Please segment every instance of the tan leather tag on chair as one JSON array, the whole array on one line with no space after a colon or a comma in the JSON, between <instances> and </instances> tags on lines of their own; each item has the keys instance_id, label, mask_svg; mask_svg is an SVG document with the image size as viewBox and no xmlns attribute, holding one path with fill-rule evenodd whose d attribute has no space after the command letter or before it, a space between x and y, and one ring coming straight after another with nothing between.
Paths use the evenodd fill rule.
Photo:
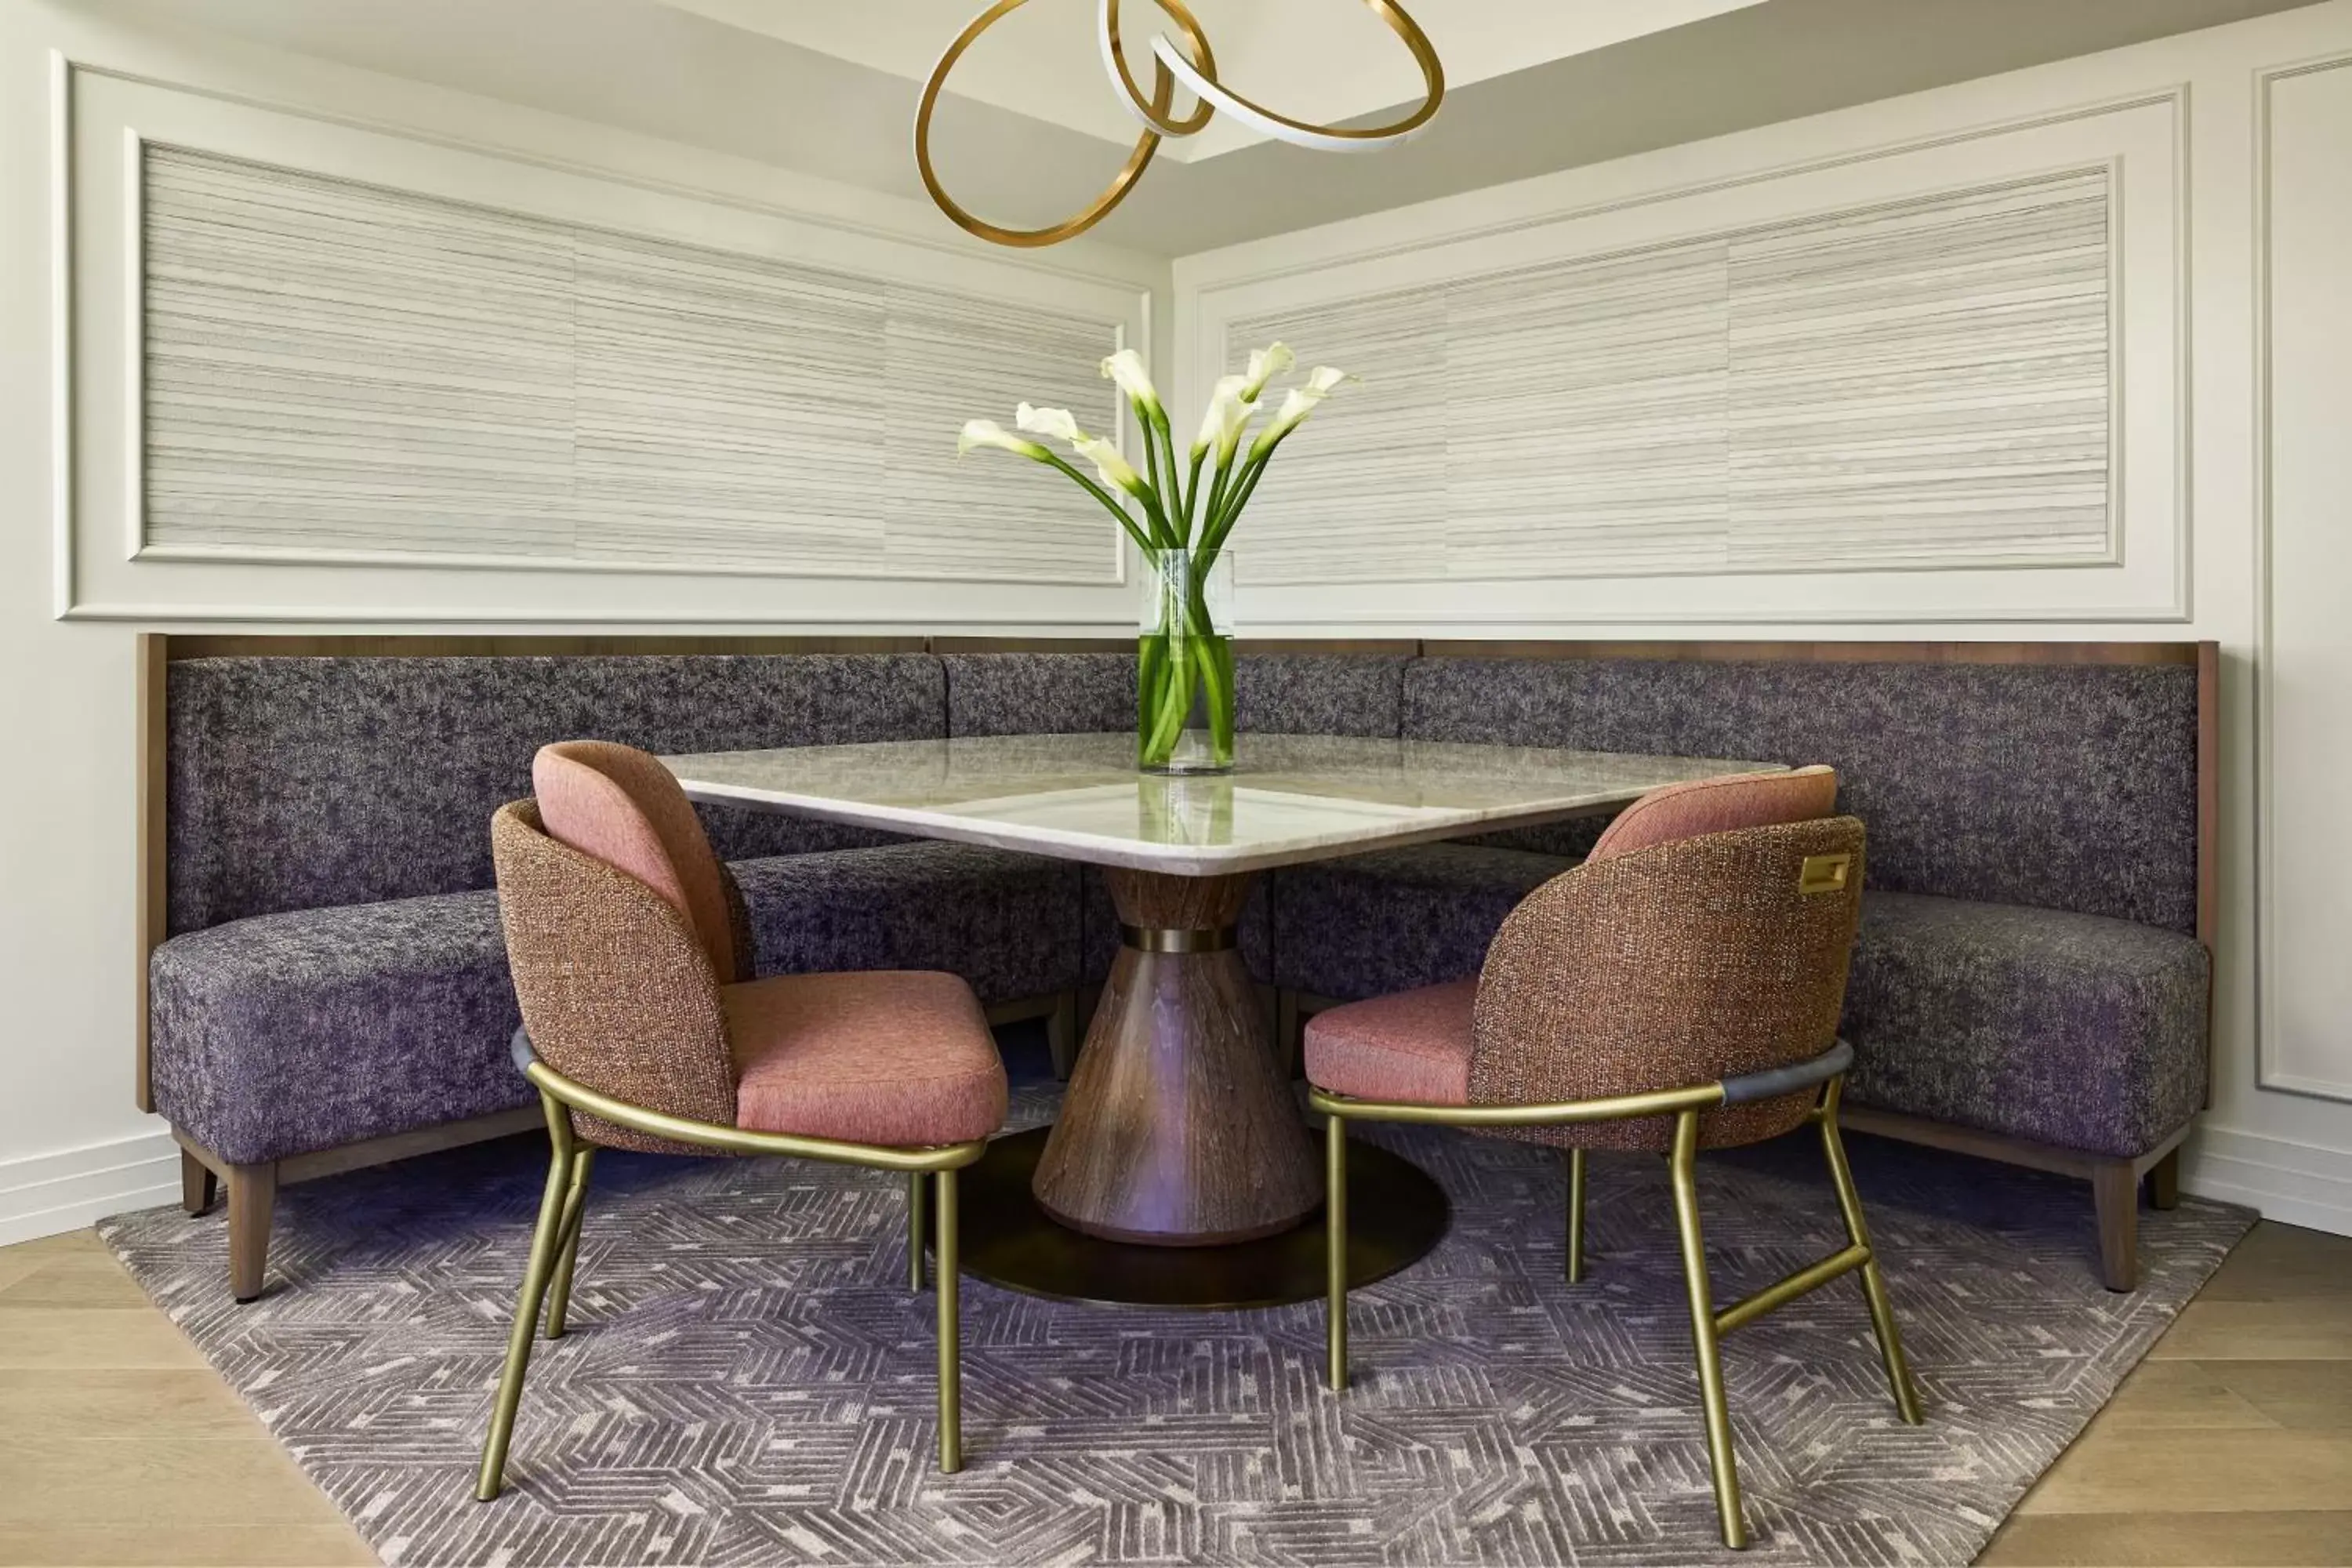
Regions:
<instances>
[{"instance_id":1,"label":"tan leather tag on chair","mask_svg":"<svg viewBox=\"0 0 2352 1568\"><path fill-rule=\"evenodd\" d=\"M1852 858L1851 853L1808 856L1801 863L1799 885L1800 895L1827 894L1843 890L1846 887Z\"/></svg>"}]
</instances>

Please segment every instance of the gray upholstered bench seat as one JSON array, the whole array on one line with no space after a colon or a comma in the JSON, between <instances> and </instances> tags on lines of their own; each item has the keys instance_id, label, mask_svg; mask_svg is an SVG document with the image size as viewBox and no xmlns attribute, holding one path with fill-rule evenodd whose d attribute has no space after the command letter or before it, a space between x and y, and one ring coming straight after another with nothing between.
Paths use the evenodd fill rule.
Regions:
<instances>
[{"instance_id":1,"label":"gray upholstered bench seat","mask_svg":"<svg viewBox=\"0 0 2352 1568\"><path fill-rule=\"evenodd\" d=\"M1496 928L1528 893L1576 864L1570 858L1526 850L1457 843L1433 843L1288 868L1275 872L1272 900L1276 984L1318 1001L1349 1001L1475 975Z\"/></svg>"},{"instance_id":2,"label":"gray upholstered bench seat","mask_svg":"<svg viewBox=\"0 0 2352 1568\"><path fill-rule=\"evenodd\" d=\"M258 915L175 936L151 954L151 1074L156 1108L178 1131L229 1163L252 1164L530 1105L537 1096L515 1075L507 1043L520 1021L493 889Z\"/></svg>"},{"instance_id":3,"label":"gray upholstered bench seat","mask_svg":"<svg viewBox=\"0 0 2352 1568\"><path fill-rule=\"evenodd\" d=\"M1890 892L1866 894L1841 1030L1857 1050L1851 1093L1859 1103L2098 1154L2134 1158L2156 1148L2197 1113L2206 1091L2209 953L2194 937L2132 921L2069 911Z\"/></svg>"},{"instance_id":4,"label":"gray upholstered bench seat","mask_svg":"<svg viewBox=\"0 0 2352 1568\"><path fill-rule=\"evenodd\" d=\"M994 848L935 841L911 841L877 847L804 853L735 862L731 868L749 906L758 974L849 970L938 969L961 974L986 1005L1024 1000L1077 987L1080 945L1077 868L1075 864Z\"/></svg>"},{"instance_id":5,"label":"gray upholstered bench seat","mask_svg":"<svg viewBox=\"0 0 2352 1568\"><path fill-rule=\"evenodd\" d=\"M520 1021L493 889L260 915L181 935L160 946L151 959L152 1072L158 1109L183 1132L227 1162L257 1163L530 1105L536 1098L514 1072L507 1044ZM1076 987L1078 928L1075 867L975 846L915 842L767 858L733 864L751 916L759 974L891 968L941 969L962 975L987 1004L1022 1001Z\"/></svg>"}]
</instances>

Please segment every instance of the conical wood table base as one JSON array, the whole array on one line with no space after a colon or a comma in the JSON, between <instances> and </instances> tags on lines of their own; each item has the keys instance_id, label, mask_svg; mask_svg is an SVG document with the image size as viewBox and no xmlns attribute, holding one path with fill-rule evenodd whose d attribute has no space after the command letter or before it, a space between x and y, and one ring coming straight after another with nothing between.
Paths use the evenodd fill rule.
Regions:
<instances>
[{"instance_id":1,"label":"conical wood table base","mask_svg":"<svg viewBox=\"0 0 2352 1568\"><path fill-rule=\"evenodd\" d=\"M1191 878L1112 868L1105 874L1126 932L1056 1123L1034 1173L1034 1192L1038 1206L1062 1224L1097 1237L1132 1244L1175 1247L1224 1245L1274 1235L1296 1226L1318 1208L1322 1196L1318 1165L1234 938L1249 879L1246 876Z\"/></svg>"}]
</instances>

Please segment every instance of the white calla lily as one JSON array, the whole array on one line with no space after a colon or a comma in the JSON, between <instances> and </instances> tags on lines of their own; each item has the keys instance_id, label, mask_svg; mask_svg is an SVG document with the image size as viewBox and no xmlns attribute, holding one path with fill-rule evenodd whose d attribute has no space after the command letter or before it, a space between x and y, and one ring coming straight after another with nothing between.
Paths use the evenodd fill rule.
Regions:
<instances>
[{"instance_id":1,"label":"white calla lily","mask_svg":"<svg viewBox=\"0 0 2352 1568\"><path fill-rule=\"evenodd\" d=\"M1278 442L1309 416L1315 409L1340 383L1353 378L1331 366L1316 367L1306 383L1288 391L1271 423L1254 446L1252 455L1253 460L1264 458Z\"/></svg>"},{"instance_id":2,"label":"white calla lily","mask_svg":"<svg viewBox=\"0 0 2352 1568\"><path fill-rule=\"evenodd\" d=\"M975 419L965 423L958 440L958 456L966 455L976 447L985 447L1005 450L1040 461L1048 461L1052 458L1049 450L1039 443L1006 432L993 420Z\"/></svg>"},{"instance_id":3,"label":"white calla lily","mask_svg":"<svg viewBox=\"0 0 2352 1568\"><path fill-rule=\"evenodd\" d=\"M1164 425L1166 416L1158 394L1149 375L1140 354L1134 349L1121 351L1101 361L1100 369L1102 376L1112 380L1142 415Z\"/></svg>"},{"instance_id":4,"label":"white calla lily","mask_svg":"<svg viewBox=\"0 0 2352 1568\"><path fill-rule=\"evenodd\" d=\"M1287 370L1296 363L1295 353L1286 344L1278 341L1265 349L1251 351L1244 377L1245 389L1242 395L1244 402L1255 404L1271 378Z\"/></svg>"},{"instance_id":5,"label":"white calla lily","mask_svg":"<svg viewBox=\"0 0 2352 1568\"><path fill-rule=\"evenodd\" d=\"M1066 442L1075 445L1088 438L1087 433L1078 426L1071 411L1060 408L1039 407L1024 401L1017 406L1016 424L1021 431Z\"/></svg>"},{"instance_id":6,"label":"white calla lily","mask_svg":"<svg viewBox=\"0 0 2352 1568\"><path fill-rule=\"evenodd\" d=\"M1074 448L1080 456L1093 462L1102 481L1141 500L1156 500L1144 478L1123 456L1113 443L1100 437L1089 437L1073 443Z\"/></svg>"},{"instance_id":7,"label":"white calla lily","mask_svg":"<svg viewBox=\"0 0 2352 1568\"><path fill-rule=\"evenodd\" d=\"M1213 447L1222 461L1230 457L1255 407L1254 398L1247 393L1248 378L1235 374L1219 378L1213 387L1200 429L1191 450L1196 460Z\"/></svg>"}]
</instances>

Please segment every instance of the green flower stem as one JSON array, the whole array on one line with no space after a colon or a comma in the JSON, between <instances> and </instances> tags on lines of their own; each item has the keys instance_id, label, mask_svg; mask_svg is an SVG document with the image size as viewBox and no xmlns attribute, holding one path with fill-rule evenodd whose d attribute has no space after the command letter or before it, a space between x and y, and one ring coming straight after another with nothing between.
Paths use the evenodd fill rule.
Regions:
<instances>
[{"instance_id":1,"label":"green flower stem","mask_svg":"<svg viewBox=\"0 0 2352 1568\"><path fill-rule=\"evenodd\" d=\"M1200 509L1201 494L1200 489L1201 470L1207 452L1204 448L1192 458L1188 485L1181 505L1189 533L1196 517L1205 523L1206 514L1202 513Z\"/></svg>"},{"instance_id":2,"label":"green flower stem","mask_svg":"<svg viewBox=\"0 0 2352 1568\"><path fill-rule=\"evenodd\" d=\"M1206 695L1205 707L1210 721L1213 753L1220 763L1230 760L1233 754L1232 657L1229 638L1213 635L1192 638L1192 652Z\"/></svg>"},{"instance_id":3,"label":"green flower stem","mask_svg":"<svg viewBox=\"0 0 2352 1568\"><path fill-rule=\"evenodd\" d=\"M1194 520L1183 491L1180 478L1181 468L1170 426L1163 411L1154 423L1160 447L1162 468L1167 478L1165 499L1170 510L1179 548L1191 544Z\"/></svg>"},{"instance_id":4,"label":"green flower stem","mask_svg":"<svg viewBox=\"0 0 2352 1568\"><path fill-rule=\"evenodd\" d=\"M1204 548L1213 551L1221 548L1250 500L1275 450L1271 447L1265 456L1254 459L1247 465L1242 479L1224 500L1222 511L1213 517L1203 537Z\"/></svg>"},{"instance_id":5,"label":"green flower stem","mask_svg":"<svg viewBox=\"0 0 2352 1568\"><path fill-rule=\"evenodd\" d=\"M1146 480L1154 495L1165 498L1169 494L1161 480L1159 449L1154 440L1151 422L1147 418L1141 421L1144 450ZM1173 478L1171 469L1170 479Z\"/></svg>"}]
</instances>

